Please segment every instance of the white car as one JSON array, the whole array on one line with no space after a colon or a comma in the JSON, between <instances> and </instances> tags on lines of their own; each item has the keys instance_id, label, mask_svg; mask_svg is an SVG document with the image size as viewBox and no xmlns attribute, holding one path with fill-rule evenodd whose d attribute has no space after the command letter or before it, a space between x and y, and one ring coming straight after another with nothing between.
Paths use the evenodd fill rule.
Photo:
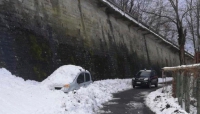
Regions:
<instances>
[{"instance_id":1,"label":"white car","mask_svg":"<svg viewBox=\"0 0 200 114\"><path fill-rule=\"evenodd\" d=\"M71 65L65 65L58 68L58 69L51 74L48 78L40 83L48 87L53 90L62 90L64 92L68 92L70 91L79 89L80 87L84 87L89 85L89 84L93 82L92 79L90 72L86 70L79 66Z\"/></svg>"}]
</instances>

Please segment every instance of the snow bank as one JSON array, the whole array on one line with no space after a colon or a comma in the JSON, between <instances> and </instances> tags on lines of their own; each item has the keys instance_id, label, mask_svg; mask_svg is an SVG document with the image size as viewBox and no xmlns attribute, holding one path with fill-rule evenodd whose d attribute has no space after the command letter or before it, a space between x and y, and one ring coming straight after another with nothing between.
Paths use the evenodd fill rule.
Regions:
<instances>
[{"instance_id":1,"label":"snow bank","mask_svg":"<svg viewBox=\"0 0 200 114\"><path fill-rule=\"evenodd\" d=\"M154 112L157 114L180 114L178 113L185 114L189 114L181 108L179 104L178 106L177 99L172 97L171 88L172 90L171 86L168 86L167 88L167 92L169 93L162 93L162 88L157 90L158 91L151 92L147 97L145 102L148 107Z\"/></svg>"},{"instance_id":2,"label":"snow bank","mask_svg":"<svg viewBox=\"0 0 200 114\"><path fill-rule=\"evenodd\" d=\"M132 88L130 79L123 79L107 80L97 81L91 84L86 88L81 88L76 91L70 92L66 94L61 91L57 90L50 90L42 84L38 82L30 80L26 81L21 78L14 76L10 72L3 68L4 69L0 69L0 114L94 114L98 109L102 107L102 103L104 103L112 98L112 94L120 91ZM61 74L66 73L64 69ZM57 74L56 70L52 75Z\"/></svg>"},{"instance_id":3,"label":"snow bank","mask_svg":"<svg viewBox=\"0 0 200 114\"><path fill-rule=\"evenodd\" d=\"M62 108L60 108L62 103L65 98L65 94L63 92L57 91L53 92L46 88L41 88L37 82L33 81L24 81L24 79L15 76L5 69L0 69L0 114L57 114L61 113L59 112L64 112Z\"/></svg>"},{"instance_id":4,"label":"snow bank","mask_svg":"<svg viewBox=\"0 0 200 114\"><path fill-rule=\"evenodd\" d=\"M67 112L68 112L71 114L91 114L98 111L98 109L103 107L102 104L112 99L112 93L115 93L124 90L132 88L130 79L123 79L125 80L120 79L117 79L113 80L107 80L97 81L92 84L91 84L86 88L82 88L76 91L68 92L70 93L66 95L70 97L73 99L68 99L68 100L65 104Z\"/></svg>"}]
</instances>

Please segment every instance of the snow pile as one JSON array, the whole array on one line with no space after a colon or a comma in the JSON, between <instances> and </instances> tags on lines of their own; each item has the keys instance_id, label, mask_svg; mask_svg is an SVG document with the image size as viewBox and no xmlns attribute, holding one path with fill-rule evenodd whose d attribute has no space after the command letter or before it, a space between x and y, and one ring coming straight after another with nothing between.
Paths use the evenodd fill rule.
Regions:
<instances>
[{"instance_id":1,"label":"snow pile","mask_svg":"<svg viewBox=\"0 0 200 114\"><path fill-rule=\"evenodd\" d=\"M3 67L0 71L0 114L94 114L98 109L102 107L102 103L104 103L112 98L112 94L123 90L132 88L130 79L123 79L107 80L97 81L91 84L86 88L80 88L79 90L70 92L66 95L64 92L57 90L51 90L42 84L38 82L34 81L29 81L31 80L26 81L21 78L17 77L13 75ZM52 74L65 74L64 70L63 73L59 72L55 72Z\"/></svg>"},{"instance_id":2,"label":"snow pile","mask_svg":"<svg viewBox=\"0 0 200 114\"><path fill-rule=\"evenodd\" d=\"M86 88L82 88L76 91L75 91L70 92L66 95L73 98L74 99L68 99L67 103L66 101L65 104L66 112L68 112L71 114L91 114L98 111L98 109L103 107L102 104L112 99L112 93L115 93L124 90L132 88L130 79L123 79L125 80L120 79L117 79L113 80L109 80L97 81L92 84L91 84Z\"/></svg>"},{"instance_id":3,"label":"snow pile","mask_svg":"<svg viewBox=\"0 0 200 114\"><path fill-rule=\"evenodd\" d=\"M173 98L172 95L171 91L172 87L168 85L167 90L168 93L162 93L162 88L157 90L158 91L152 92L147 96L146 100L146 104L151 110L157 114L181 114L179 113L183 114L187 114L187 112L183 110L180 106L179 104L178 106L177 98Z\"/></svg>"},{"instance_id":4,"label":"snow pile","mask_svg":"<svg viewBox=\"0 0 200 114\"><path fill-rule=\"evenodd\" d=\"M49 90L49 89L40 87L39 83L32 81L25 81L21 78L14 76L8 71L5 69L0 69L0 114L49 114L58 114L64 110L60 107L63 101L64 98L65 100L65 94L62 92L57 91L55 92Z\"/></svg>"},{"instance_id":5,"label":"snow pile","mask_svg":"<svg viewBox=\"0 0 200 114\"><path fill-rule=\"evenodd\" d=\"M46 86L57 85L63 85L72 83L75 78L79 72L85 70L82 67L73 65L64 65L60 67L51 74L48 78L43 81L42 82L41 84Z\"/></svg>"}]
</instances>

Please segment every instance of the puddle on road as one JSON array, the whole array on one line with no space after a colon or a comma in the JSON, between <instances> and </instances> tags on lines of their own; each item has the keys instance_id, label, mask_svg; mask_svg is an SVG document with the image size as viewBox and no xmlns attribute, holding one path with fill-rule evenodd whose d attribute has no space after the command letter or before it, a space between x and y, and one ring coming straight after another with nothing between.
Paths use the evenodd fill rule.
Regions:
<instances>
[{"instance_id":1,"label":"puddle on road","mask_svg":"<svg viewBox=\"0 0 200 114\"><path fill-rule=\"evenodd\" d=\"M140 100L142 98L139 96L134 96L133 99L136 100Z\"/></svg>"},{"instance_id":2,"label":"puddle on road","mask_svg":"<svg viewBox=\"0 0 200 114\"><path fill-rule=\"evenodd\" d=\"M139 93L140 96L145 97L150 93L148 92L143 92Z\"/></svg>"},{"instance_id":3,"label":"puddle on road","mask_svg":"<svg viewBox=\"0 0 200 114\"><path fill-rule=\"evenodd\" d=\"M144 104L143 103L131 101L131 102L127 104L128 107L136 109L140 109L144 107Z\"/></svg>"},{"instance_id":4,"label":"puddle on road","mask_svg":"<svg viewBox=\"0 0 200 114\"><path fill-rule=\"evenodd\" d=\"M111 100L118 100L122 98L120 98L114 98Z\"/></svg>"},{"instance_id":5,"label":"puddle on road","mask_svg":"<svg viewBox=\"0 0 200 114\"><path fill-rule=\"evenodd\" d=\"M143 114L143 112L142 111L138 111L137 114Z\"/></svg>"},{"instance_id":6,"label":"puddle on road","mask_svg":"<svg viewBox=\"0 0 200 114\"><path fill-rule=\"evenodd\" d=\"M100 110L96 113L98 114L102 114L103 112L103 114L112 113L110 110L106 111L102 110Z\"/></svg>"},{"instance_id":7,"label":"puddle on road","mask_svg":"<svg viewBox=\"0 0 200 114\"><path fill-rule=\"evenodd\" d=\"M106 105L119 104L116 102L107 102Z\"/></svg>"},{"instance_id":8,"label":"puddle on road","mask_svg":"<svg viewBox=\"0 0 200 114\"><path fill-rule=\"evenodd\" d=\"M134 114L132 113L137 114L145 114L143 112L144 104L139 102L132 101L126 105L130 108L125 108L128 110L128 114Z\"/></svg>"}]
</instances>

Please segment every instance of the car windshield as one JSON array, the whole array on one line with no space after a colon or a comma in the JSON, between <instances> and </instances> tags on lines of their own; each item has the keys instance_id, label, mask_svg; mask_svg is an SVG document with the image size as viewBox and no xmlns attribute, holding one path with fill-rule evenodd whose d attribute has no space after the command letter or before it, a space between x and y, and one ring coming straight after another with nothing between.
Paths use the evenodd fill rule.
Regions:
<instances>
[{"instance_id":1,"label":"car windshield","mask_svg":"<svg viewBox=\"0 0 200 114\"><path fill-rule=\"evenodd\" d=\"M136 77L149 77L150 76L150 72L141 72L137 73Z\"/></svg>"}]
</instances>

